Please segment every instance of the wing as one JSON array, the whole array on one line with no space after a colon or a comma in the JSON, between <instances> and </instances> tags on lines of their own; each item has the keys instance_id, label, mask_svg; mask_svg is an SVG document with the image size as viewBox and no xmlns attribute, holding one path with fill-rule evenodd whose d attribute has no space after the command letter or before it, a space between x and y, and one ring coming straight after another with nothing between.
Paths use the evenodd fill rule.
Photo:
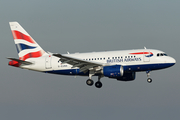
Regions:
<instances>
[{"instance_id":1,"label":"wing","mask_svg":"<svg viewBox=\"0 0 180 120\"><path fill-rule=\"evenodd\" d=\"M61 64L66 63L67 63L73 66L73 68L78 67L80 68L80 72L86 72L91 69L95 69L97 72L97 70L102 68L100 67L104 65L103 64L95 62L90 61L86 61L81 59L76 58L63 55L59 54L52 54L52 55L57 57L61 59L59 60L63 63Z\"/></svg>"}]
</instances>

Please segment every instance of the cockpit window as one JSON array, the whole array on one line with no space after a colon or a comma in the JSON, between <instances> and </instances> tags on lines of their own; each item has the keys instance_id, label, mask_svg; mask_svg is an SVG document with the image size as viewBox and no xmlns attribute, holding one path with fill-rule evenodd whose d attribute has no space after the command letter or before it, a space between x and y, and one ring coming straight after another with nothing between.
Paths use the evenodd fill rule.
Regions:
<instances>
[{"instance_id":1,"label":"cockpit window","mask_svg":"<svg viewBox=\"0 0 180 120\"><path fill-rule=\"evenodd\" d=\"M167 56L167 54L163 53L159 53L157 54L158 58L160 56Z\"/></svg>"}]
</instances>

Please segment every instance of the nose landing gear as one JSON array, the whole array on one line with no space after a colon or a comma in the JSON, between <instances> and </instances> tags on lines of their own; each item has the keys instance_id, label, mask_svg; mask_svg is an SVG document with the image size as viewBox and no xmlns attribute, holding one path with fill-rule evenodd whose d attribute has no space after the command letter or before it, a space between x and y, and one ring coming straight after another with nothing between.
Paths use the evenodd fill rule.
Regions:
<instances>
[{"instance_id":1,"label":"nose landing gear","mask_svg":"<svg viewBox=\"0 0 180 120\"><path fill-rule=\"evenodd\" d=\"M152 81L152 79L150 77L150 71L146 71L148 79L147 80L148 83L151 83Z\"/></svg>"},{"instance_id":2,"label":"nose landing gear","mask_svg":"<svg viewBox=\"0 0 180 120\"><path fill-rule=\"evenodd\" d=\"M151 83L152 81L151 77L150 79L149 77L147 80L148 83Z\"/></svg>"}]
</instances>

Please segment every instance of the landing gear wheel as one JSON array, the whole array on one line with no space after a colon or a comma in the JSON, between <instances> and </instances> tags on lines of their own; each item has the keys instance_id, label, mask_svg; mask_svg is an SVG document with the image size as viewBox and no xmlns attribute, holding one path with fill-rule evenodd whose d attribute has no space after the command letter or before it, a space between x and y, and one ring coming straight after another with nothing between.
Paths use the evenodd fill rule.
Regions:
<instances>
[{"instance_id":1,"label":"landing gear wheel","mask_svg":"<svg viewBox=\"0 0 180 120\"><path fill-rule=\"evenodd\" d=\"M99 81L95 83L95 85L97 88L101 88L102 87L102 83Z\"/></svg>"},{"instance_id":2,"label":"landing gear wheel","mask_svg":"<svg viewBox=\"0 0 180 120\"><path fill-rule=\"evenodd\" d=\"M87 85L92 86L94 83L94 81L90 79L89 78L86 82Z\"/></svg>"},{"instance_id":3,"label":"landing gear wheel","mask_svg":"<svg viewBox=\"0 0 180 120\"><path fill-rule=\"evenodd\" d=\"M151 83L152 81L151 77L150 79L149 77L147 80L148 83Z\"/></svg>"}]
</instances>

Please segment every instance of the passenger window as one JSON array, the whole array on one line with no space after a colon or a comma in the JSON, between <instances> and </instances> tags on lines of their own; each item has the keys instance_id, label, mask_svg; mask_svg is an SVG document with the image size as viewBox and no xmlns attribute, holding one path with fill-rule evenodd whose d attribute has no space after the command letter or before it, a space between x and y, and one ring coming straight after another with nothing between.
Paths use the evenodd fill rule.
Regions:
<instances>
[{"instance_id":1,"label":"passenger window","mask_svg":"<svg viewBox=\"0 0 180 120\"><path fill-rule=\"evenodd\" d=\"M102 58L99 59L102 60Z\"/></svg>"},{"instance_id":2,"label":"passenger window","mask_svg":"<svg viewBox=\"0 0 180 120\"><path fill-rule=\"evenodd\" d=\"M114 58L117 59L117 57Z\"/></svg>"},{"instance_id":3,"label":"passenger window","mask_svg":"<svg viewBox=\"0 0 180 120\"><path fill-rule=\"evenodd\" d=\"M159 56L159 53L156 55Z\"/></svg>"},{"instance_id":4,"label":"passenger window","mask_svg":"<svg viewBox=\"0 0 180 120\"><path fill-rule=\"evenodd\" d=\"M110 57L107 58L110 59Z\"/></svg>"},{"instance_id":5,"label":"passenger window","mask_svg":"<svg viewBox=\"0 0 180 120\"><path fill-rule=\"evenodd\" d=\"M93 59L96 60L96 59L97 58Z\"/></svg>"},{"instance_id":6,"label":"passenger window","mask_svg":"<svg viewBox=\"0 0 180 120\"><path fill-rule=\"evenodd\" d=\"M114 59L114 57L111 58Z\"/></svg>"}]
</instances>

